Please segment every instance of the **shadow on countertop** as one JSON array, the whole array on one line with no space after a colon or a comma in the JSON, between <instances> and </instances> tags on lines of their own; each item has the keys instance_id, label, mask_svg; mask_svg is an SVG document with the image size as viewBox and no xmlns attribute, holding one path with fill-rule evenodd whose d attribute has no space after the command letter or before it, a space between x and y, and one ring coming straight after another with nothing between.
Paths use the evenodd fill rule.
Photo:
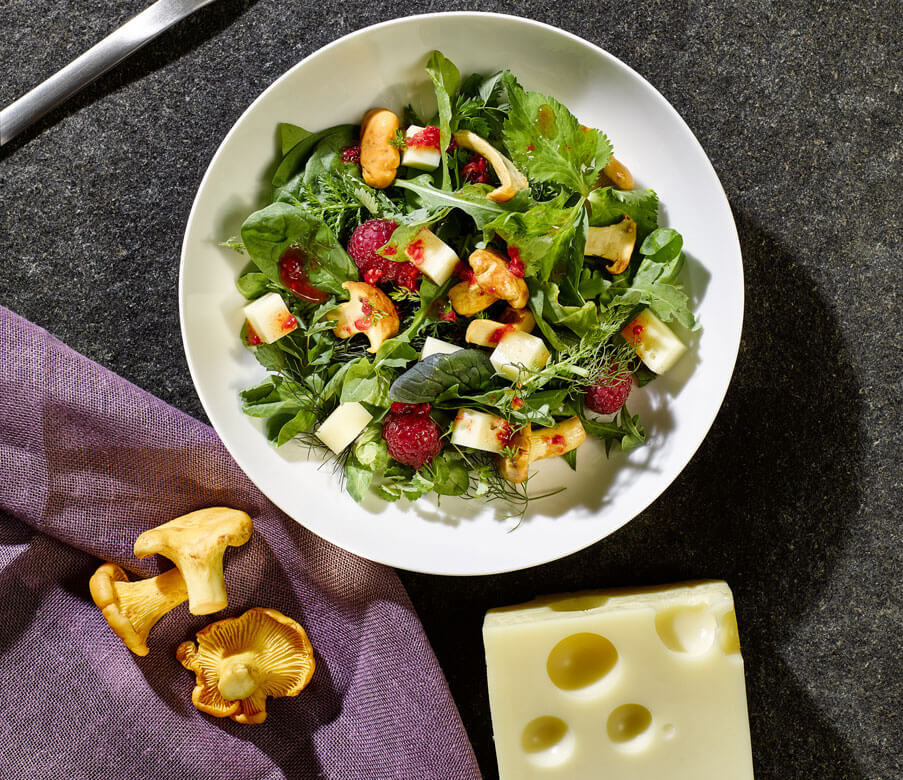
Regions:
<instances>
[{"instance_id":1,"label":"shadow on countertop","mask_svg":"<svg viewBox=\"0 0 903 780\"><path fill-rule=\"evenodd\" d=\"M180 21L45 115L0 149L0 163L45 130L103 97L141 79L165 66L182 58L224 31L239 17L259 1L257 0L218 0ZM55 71L46 72L41 68L35 68L35 82L28 89L36 86L52 76ZM84 52L98 42L99 39L85 42ZM107 29L101 37L111 34L115 29ZM31 66L40 66L40 61L36 58ZM63 68L67 63L62 62L58 67ZM22 95L15 95L12 100L18 99ZM123 18L122 25L129 20Z\"/></svg>"},{"instance_id":2,"label":"shadow on countertop","mask_svg":"<svg viewBox=\"0 0 903 780\"><path fill-rule=\"evenodd\" d=\"M818 777L851 780L865 777L847 746L815 706L781 655L792 638L797 647L806 641L800 622L816 606L847 536L860 499L860 475L865 443L860 423L860 389L837 322L791 254L743 213L736 215L747 273L747 300L744 333L734 379L719 416L704 444L679 478L653 506L609 538L568 558L534 569L483 578L438 578L401 572L435 646L458 648L440 657L487 780L497 777L491 734L484 721L488 706L480 629L485 609L526 600L543 593L622 585L648 585L699 578L725 578L734 590L745 663L756 778ZM815 645L809 658L794 658L794 669L819 662ZM767 755L758 745L771 745Z\"/></svg>"}]
</instances>

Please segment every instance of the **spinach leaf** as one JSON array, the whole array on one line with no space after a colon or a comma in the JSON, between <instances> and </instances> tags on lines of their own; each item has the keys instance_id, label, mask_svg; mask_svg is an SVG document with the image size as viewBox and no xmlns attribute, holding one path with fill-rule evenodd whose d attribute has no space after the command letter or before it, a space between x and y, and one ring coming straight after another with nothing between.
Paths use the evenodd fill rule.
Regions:
<instances>
[{"instance_id":1,"label":"spinach leaf","mask_svg":"<svg viewBox=\"0 0 903 780\"><path fill-rule=\"evenodd\" d=\"M339 243L329 227L313 215L295 206L278 201L254 213L243 224L241 230L242 239L253 262L272 281L282 286L279 270L279 259L289 246L299 246L307 252L311 259L306 268L309 279L313 286L335 295L345 296L342 282L358 279L357 267Z\"/></svg>"},{"instance_id":2,"label":"spinach leaf","mask_svg":"<svg viewBox=\"0 0 903 780\"><path fill-rule=\"evenodd\" d=\"M534 92L527 92L515 83L508 83L510 110L504 125L504 140L511 159L532 180L559 183L584 196L588 195L596 186L601 172L611 156L611 144L602 132L581 125L568 109L553 98Z\"/></svg>"},{"instance_id":3,"label":"spinach leaf","mask_svg":"<svg viewBox=\"0 0 903 780\"><path fill-rule=\"evenodd\" d=\"M289 123L280 123L278 129L281 149L281 153L283 157L302 140L314 134L309 131L296 125Z\"/></svg>"},{"instance_id":4,"label":"spinach leaf","mask_svg":"<svg viewBox=\"0 0 903 780\"><path fill-rule=\"evenodd\" d=\"M680 256L683 244L682 236L676 230L669 228L658 228L645 239L640 248L640 253L655 263L662 265L671 264ZM672 281L676 277L676 273L668 280Z\"/></svg>"},{"instance_id":5,"label":"spinach leaf","mask_svg":"<svg viewBox=\"0 0 903 780\"><path fill-rule=\"evenodd\" d=\"M332 138L339 138L343 140L342 146L351 145L354 137L353 132L356 126L348 125L341 125L302 137L285 155L273 176L272 184L275 189L286 187L317 146L323 141Z\"/></svg>"},{"instance_id":6,"label":"spinach leaf","mask_svg":"<svg viewBox=\"0 0 903 780\"><path fill-rule=\"evenodd\" d=\"M239 291L246 299L251 300L255 299L266 293L269 285L269 279L256 268L253 264L249 264L236 281L236 286Z\"/></svg>"},{"instance_id":7,"label":"spinach leaf","mask_svg":"<svg viewBox=\"0 0 903 780\"><path fill-rule=\"evenodd\" d=\"M390 400L405 403L426 403L434 401L437 397L449 388L456 386L463 392L478 390L496 374L485 353L477 350L459 350L450 354L434 354L419 362L395 380L390 388L389 395Z\"/></svg>"},{"instance_id":8,"label":"spinach leaf","mask_svg":"<svg viewBox=\"0 0 903 780\"><path fill-rule=\"evenodd\" d=\"M319 140L305 166L303 178L305 183L311 186L315 186L318 179L325 174L334 173L345 173L360 176L357 163L345 162L342 158L342 151L345 147L352 146L358 143L359 128L355 125L341 125L333 128Z\"/></svg>"},{"instance_id":9,"label":"spinach leaf","mask_svg":"<svg viewBox=\"0 0 903 780\"><path fill-rule=\"evenodd\" d=\"M447 148L451 139L452 102L458 91L460 84L460 73L457 67L439 51L433 51L430 56L426 68L428 74L433 83L437 98L439 118L441 164L442 174L442 189L448 191L451 187L451 182L447 154Z\"/></svg>"}]
</instances>

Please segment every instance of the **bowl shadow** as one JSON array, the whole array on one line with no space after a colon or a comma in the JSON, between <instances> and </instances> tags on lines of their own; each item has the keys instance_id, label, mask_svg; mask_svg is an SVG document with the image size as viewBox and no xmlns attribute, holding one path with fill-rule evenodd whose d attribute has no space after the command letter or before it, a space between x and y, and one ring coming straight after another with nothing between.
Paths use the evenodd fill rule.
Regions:
<instances>
[{"instance_id":1,"label":"bowl shadow","mask_svg":"<svg viewBox=\"0 0 903 780\"><path fill-rule=\"evenodd\" d=\"M702 578L726 579L734 591L746 670L751 733L757 778L810 777L856 779L864 776L852 753L797 680L783 656L797 626L817 603L846 539L860 499L861 470L866 445L860 422L860 389L839 324L789 250L742 212L736 216L746 264L748 290L744 333L735 374L720 413L704 443L678 479L642 514L607 538L567 558L529 570L480 578L437 579L400 571L436 649L487 780L497 777L485 686L474 686L473 679L486 679L479 631L486 608L521 602L539 594L614 586L647 585ZM455 600L441 599L445 589L455 590ZM845 400L826 409L827 397Z\"/></svg>"}]
</instances>

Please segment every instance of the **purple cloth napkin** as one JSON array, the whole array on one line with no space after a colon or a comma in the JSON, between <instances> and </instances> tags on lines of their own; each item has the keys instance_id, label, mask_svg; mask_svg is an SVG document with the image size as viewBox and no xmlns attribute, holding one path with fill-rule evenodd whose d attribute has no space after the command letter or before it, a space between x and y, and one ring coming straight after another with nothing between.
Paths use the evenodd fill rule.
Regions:
<instances>
[{"instance_id":1,"label":"purple cloth napkin","mask_svg":"<svg viewBox=\"0 0 903 780\"><path fill-rule=\"evenodd\" d=\"M0 306L0 778L155 780L182 778L228 780L291 778L467 780L481 776L440 668L400 582L390 569L355 557L309 533L270 504L234 464L212 430L67 348L41 329ZM230 607L214 616L191 616L184 604L163 618L151 633L147 657L133 656L112 632L90 598L87 580L101 561L114 561L138 578L171 568L165 559L138 561L131 552L140 532L193 510L214 504L240 508L252 515L256 531L247 545L227 551L225 570ZM190 703L195 677L176 662L175 647L210 622L239 614L253 606L272 607L301 622L315 647L317 668L310 685L295 698L269 699L265 724L245 726L201 714Z\"/></svg>"}]
</instances>

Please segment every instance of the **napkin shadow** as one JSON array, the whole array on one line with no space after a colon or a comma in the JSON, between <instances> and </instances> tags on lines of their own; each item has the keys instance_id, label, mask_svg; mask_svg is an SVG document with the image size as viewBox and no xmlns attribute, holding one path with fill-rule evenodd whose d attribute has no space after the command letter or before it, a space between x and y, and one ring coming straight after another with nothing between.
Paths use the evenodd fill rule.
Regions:
<instances>
[{"instance_id":1,"label":"napkin shadow","mask_svg":"<svg viewBox=\"0 0 903 780\"><path fill-rule=\"evenodd\" d=\"M752 743L757 777L811 777L852 780L865 777L850 747L813 700L809 688L824 702L828 692L811 687L826 678L820 666L825 653L834 653L808 626L811 611L823 609L827 586L856 518L860 501L866 438L861 422L862 399L849 348L832 311L789 249L748 216L739 212L737 219L747 274L747 301L744 334L734 378L716 422L691 462L657 502L614 534L581 552L537 568L480 579L431 580L425 576L400 571L437 652L487 780L497 777L488 713L480 624L486 608L518 603L541 594L605 587L659 584L701 578L725 579L733 588L745 663ZM453 601L441 597L451 589L457 595ZM485 680L475 692L474 679ZM850 688L861 683L847 677ZM830 667L837 674L836 656Z\"/></svg>"},{"instance_id":2,"label":"napkin shadow","mask_svg":"<svg viewBox=\"0 0 903 780\"><path fill-rule=\"evenodd\" d=\"M54 576L57 570L49 567L48 562L53 561L58 570L66 573L62 586L80 598L90 600L87 588L88 579L97 564L75 550L39 532L4 513L0 513L0 546L4 559L16 547L23 548L0 567L0 594L15 594L15 598L3 598L0 602L0 652L21 639L42 607L45 595L57 586Z\"/></svg>"}]
</instances>

